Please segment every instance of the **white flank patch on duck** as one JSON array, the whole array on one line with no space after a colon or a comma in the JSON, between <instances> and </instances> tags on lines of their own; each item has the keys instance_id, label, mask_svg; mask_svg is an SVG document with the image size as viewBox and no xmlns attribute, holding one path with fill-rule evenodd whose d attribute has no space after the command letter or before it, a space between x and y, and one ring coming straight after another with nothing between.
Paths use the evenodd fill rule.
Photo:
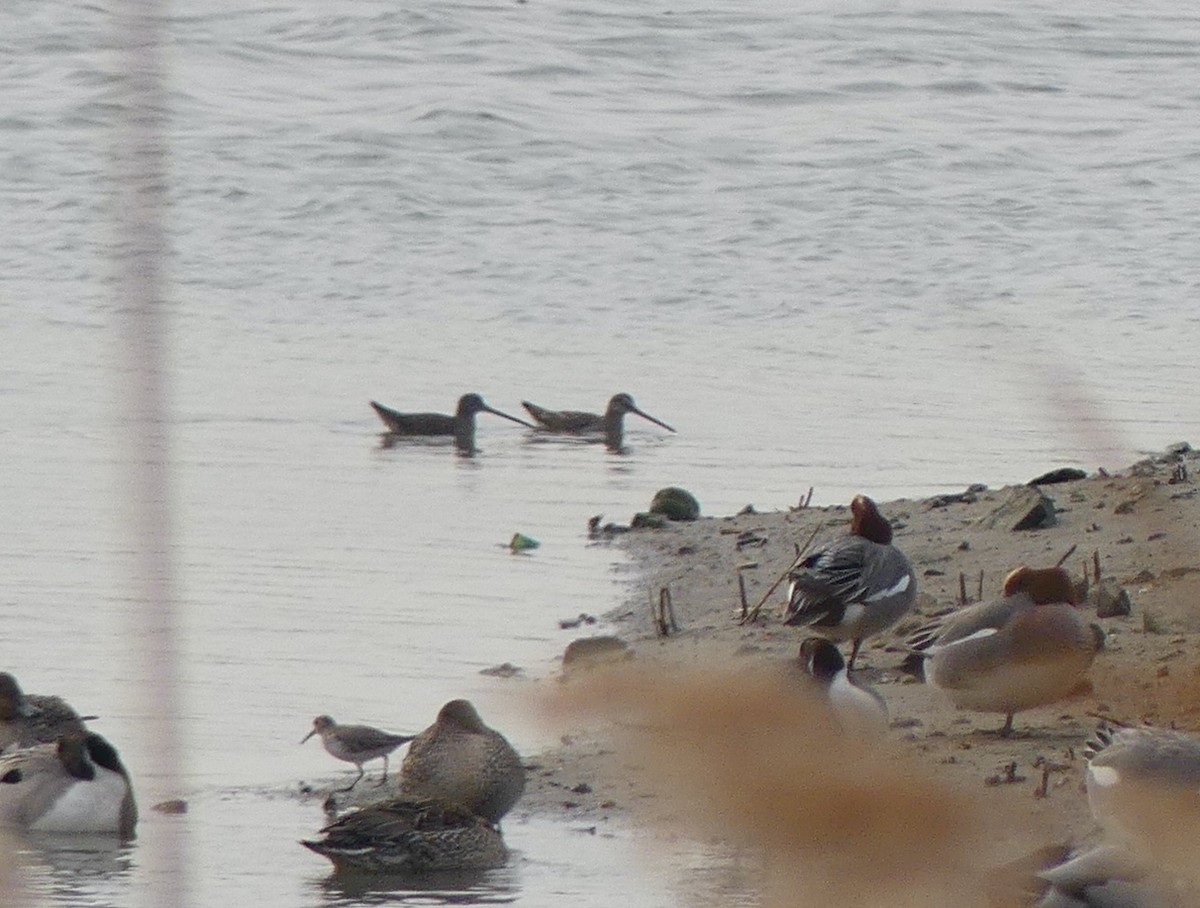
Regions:
<instances>
[{"instance_id":1,"label":"white flank patch on duck","mask_svg":"<svg viewBox=\"0 0 1200 908\"><path fill-rule=\"evenodd\" d=\"M1120 772L1112 767L1091 765L1088 771L1090 781L1094 782L1098 785L1105 788L1110 788L1116 785L1120 782L1121 778Z\"/></svg>"},{"instance_id":2,"label":"white flank patch on duck","mask_svg":"<svg viewBox=\"0 0 1200 908\"><path fill-rule=\"evenodd\" d=\"M835 710L844 717L848 715L857 717L872 725L877 723L882 728L886 727L888 719L886 705L869 692L853 684L847 676L846 671L837 674L829 686L829 699Z\"/></svg>"},{"instance_id":3,"label":"white flank patch on duck","mask_svg":"<svg viewBox=\"0 0 1200 908\"><path fill-rule=\"evenodd\" d=\"M854 603L845 607L844 613L839 625L844 626L852 626L858 623L867 611L865 605L858 603Z\"/></svg>"},{"instance_id":4,"label":"white flank patch on duck","mask_svg":"<svg viewBox=\"0 0 1200 908\"><path fill-rule=\"evenodd\" d=\"M910 574L906 572L897 582L890 587L868 596L865 600L868 603L892 597L907 591L912 579Z\"/></svg>"},{"instance_id":5,"label":"white flank patch on duck","mask_svg":"<svg viewBox=\"0 0 1200 908\"><path fill-rule=\"evenodd\" d=\"M997 628L988 627L976 631L958 640L953 641L947 644L934 648L934 651L951 648L989 637L999 632Z\"/></svg>"},{"instance_id":6,"label":"white flank patch on duck","mask_svg":"<svg viewBox=\"0 0 1200 908\"><path fill-rule=\"evenodd\" d=\"M118 832L120 827L121 810L127 791L126 782L119 774L97 767L95 780L89 781L78 780L68 786L43 815L31 824L30 829L45 832L72 833Z\"/></svg>"}]
</instances>

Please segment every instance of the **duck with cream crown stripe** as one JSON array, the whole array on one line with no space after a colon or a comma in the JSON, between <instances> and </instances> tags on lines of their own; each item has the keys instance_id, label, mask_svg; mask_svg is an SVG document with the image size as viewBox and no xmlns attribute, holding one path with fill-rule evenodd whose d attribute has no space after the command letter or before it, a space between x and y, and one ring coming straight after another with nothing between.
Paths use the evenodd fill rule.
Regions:
<instances>
[{"instance_id":1,"label":"duck with cream crown stripe","mask_svg":"<svg viewBox=\"0 0 1200 908\"><path fill-rule=\"evenodd\" d=\"M1103 648L1104 634L1100 626L1089 624L1076 604L1076 592L1063 568L1036 569L1021 567L1008 574L1000 600L972 605L954 612L910 638L910 646L922 659L925 682L945 693L957 708L1006 714L1000 735L1010 735L1015 713L1061 700L1082 687L1096 653Z\"/></svg>"},{"instance_id":2,"label":"duck with cream crown stripe","mask_svg":"<svg viewBox=\"0 0 1200 908\"><path fill-rule=\"evenodd\" d=\"M869 497L858 495L851 502L852 519L850 531L802 560L789 574L790 586L784 621L787 625L804 626L833 641L853 640L847 668L852 670L863 640L890 627L912 608L917 594L917 579L910 561L892 542L892 528Z\"/></svg>"}]
</instances>

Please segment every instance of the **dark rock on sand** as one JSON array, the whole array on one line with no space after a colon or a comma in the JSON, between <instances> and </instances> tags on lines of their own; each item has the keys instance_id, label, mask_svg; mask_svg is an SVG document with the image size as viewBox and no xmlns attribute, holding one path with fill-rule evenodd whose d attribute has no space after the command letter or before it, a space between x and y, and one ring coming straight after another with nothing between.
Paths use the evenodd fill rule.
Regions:
<instances>
[{"instance_id":1,"label":"dark rock on sand","mask_svg":"<svg viewBox=\"0 0 1200 908\"><path fill-rule=\"evenodd\" d=\"M1026 485L1035 486L1058 484L1085 479L1087 475L1086 471L1076 468L1065 467L1049 471L1029 481Z\"/></svg>"},{"instance_id":2,"label":"dark rock on sand","mask_svg":"<svg viewBox=\"0 0 1200 908\"><path fill-rule=\"evenodd\" d=\"M979 519L978 525L985 529L1007 528L1014 532L1048 527L1054 525L1055 521L1053 501L1036 487L1025 486L1012 488L1006 499L992 511Z\"/></svg>"},{"instance_id":3,"label":"dark rock on sand","mask_svg":"<svg viewBox=\"0 0 1200 908\"><path fill-rule=\"evenodd\" d=\"M670 520L666 515L647 512L640 512L634 515L630 525L634 529L663 529L670 525Z\"/></svg>"},{"instance_id":4,"label":"dark rock on sand","mask_svg":"<svg viewBox=\"0 0 1200 908\"><path fill-rule=\"evenodd\" d=\"M562 658L564 671L571 672L625 660L633 657L633 651L625 641L615 636L596 636L573 640L567 647Z\"/></svg>"},{"instance_id":5,"label":"dark rock on sand","mask_svg":"<svg viewBox=\"0 0 1200 908\"><path fill-rule=\"evenodd\" d=\"M487 668L481 669L479 673L486 676L505 678L521 677L525 674L523 669L509 662L507 662Z\"/></svg>"}]
</instances>

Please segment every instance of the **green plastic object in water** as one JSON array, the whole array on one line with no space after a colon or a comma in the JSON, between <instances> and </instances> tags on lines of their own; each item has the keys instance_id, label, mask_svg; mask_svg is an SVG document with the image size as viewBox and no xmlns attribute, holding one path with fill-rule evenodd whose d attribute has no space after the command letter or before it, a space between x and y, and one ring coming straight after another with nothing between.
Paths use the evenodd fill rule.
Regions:
<instances>
[{"instance_id":1,"label":"green plastic object in water","mask_svg":"<svg viewBox=\"0 0 1200 908\"><path fill-rule=\"evenodd\" d=\"M532 538L520 533L514 533L509 545L510 549L515 553L524 551L534 549L540 546L540 542Z\"/></svg>"}]
</instances>

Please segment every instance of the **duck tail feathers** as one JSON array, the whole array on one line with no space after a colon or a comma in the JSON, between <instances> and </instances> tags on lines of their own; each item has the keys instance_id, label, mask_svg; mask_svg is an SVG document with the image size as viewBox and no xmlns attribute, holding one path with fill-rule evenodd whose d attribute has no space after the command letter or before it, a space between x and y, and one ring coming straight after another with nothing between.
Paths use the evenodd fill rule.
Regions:
<instances>
[{"instance_id":1,"label":"duck tail feathers","mask_svg":"<svg viewBox=\"0 0 1200 908\"><path fill-rule=\"evenodd\" d=\"M1098 754L1111 745L1114 733L1113 727L1106 721L1102 721L1094 731L1092 735L1084 744L1083 753L1085 760L1090 761Z\"/></svg>"}]
</instances>

